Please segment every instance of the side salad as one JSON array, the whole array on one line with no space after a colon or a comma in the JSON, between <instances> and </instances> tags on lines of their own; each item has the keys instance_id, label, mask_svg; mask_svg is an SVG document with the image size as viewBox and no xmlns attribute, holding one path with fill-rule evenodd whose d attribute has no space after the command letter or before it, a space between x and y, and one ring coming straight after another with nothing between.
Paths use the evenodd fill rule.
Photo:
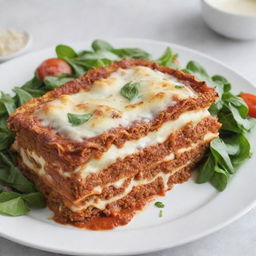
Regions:
<instances>
[{"instance_id":1,"label":"side salad","mask_svg":"<svg viewBox=\"0 0 256 256\"><path fill-rule=\"evenodd\" d=\"M108 65L113 62L125 58L138 58L156 61L160 65L173 67L184 71L195 76L200 80L204 80L210 85L215 87L219 95L219 99L209 108L212 115L217 116L222 125L219 137L213 140L210 145L210 149L201 163L196 180L197 183L201 183L210 182L218 191L223 191L239 166L251 156L251 147L248 138L248 134L252 129L254 121L250 116L256 117L256 96L251 94L243 93L239 95L234 95L231 91L231 85L225 77L218 75L210 76L204 68L198 63L194 61L189 61L185 67L180 66L178 60L178 55L168 47L159 58L153 59L149 53L139 48L115 48L106 41L96 40L91 44L91 49L77 52L69 46L65 45L57 45L56 50L57 58L45 60L35 71L33 78L22 85L13 89L14 96L0 91L0 195L0 213L13 216L25 215L32 208L40 208L45 207L45 200L41 194L37 192L34 186L21 172L17 166L17 155L11 151L11 146L14 141L15 133L9 130L7 124L8 116L18 107L24 104L30 99L34 97L39 97L51 90L60 86L65 83L83 75L89 70L93 68Z\"/></svg>"}]
</instances>

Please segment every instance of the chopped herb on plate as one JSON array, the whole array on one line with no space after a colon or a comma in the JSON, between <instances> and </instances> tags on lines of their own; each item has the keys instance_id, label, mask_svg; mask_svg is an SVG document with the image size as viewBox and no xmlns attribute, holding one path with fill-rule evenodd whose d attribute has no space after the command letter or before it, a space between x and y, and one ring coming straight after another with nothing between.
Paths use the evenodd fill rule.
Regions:
<instances>
[{"instance_id":1,"label":"chopped herb on plate","mask_svg":"<svg viewBox=\"0 0 256 256\"><path fill-rule=\"evenodd\" d=\"M159 208L164 208L165 206L162 202L158 201L157 202L156 201L154 205Z\"/></svg>"},{"instance_id":2,"label":"chopped herb on plate","mask_svg":"<svg viewBox=\"0 0 256 256\"><path fill-rule=\"evenodd\" d=\"M179 89L186 88L182 85L175 85L176 90L177 89Z\"/></svg>"}]
</instances>

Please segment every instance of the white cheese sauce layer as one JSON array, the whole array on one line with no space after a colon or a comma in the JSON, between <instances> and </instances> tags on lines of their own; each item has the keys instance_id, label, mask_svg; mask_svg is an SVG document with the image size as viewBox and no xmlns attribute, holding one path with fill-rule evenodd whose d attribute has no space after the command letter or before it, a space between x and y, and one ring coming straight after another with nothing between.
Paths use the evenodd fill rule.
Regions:
<instances>
[{"instance_id":1,"label":"white cheese sauce layer","mask_svg":"<svg viewBox=\"0 0 256 256\"><path fill-rule=\"evenodd\" d=\"M161 177L163 181L164 186L164 190L168 190L168 182L170 177L177 172L182 169L189 165L192 161L188 161L187 163L177 168L170 173L165 173L161 172L151 179L145 179L135 180L133 179L127 187L126 187L124 192L109 199L104 200L102 199L96 198L96 200L92 199L86 202L82 206L78 207L74 204L71 208L72 211L77 212L75 211L80 211L87 208L87 207L92 206L99 209L104 210L107 205L108 204L118 200L124 197L130 193L134 187L148 184L154 181L158 178ZM203 142L202 141L198 143L194 143L189 147L180 149L176 152L175 153L171 153L165 157L162 161L166 162L175 159L175 154L181 154L187 151L189 151L194 149ZM203 141L204 142L205 142L209 141L218 136L218 134L209 133L204 136ZM117 183L119 185L120 181L118 181L114 183L111 183L111 185L116 186Z\"/></svg>"},{"instance_id":2,"label":"white cheese sauce layer","mask_svg":"<svg viewBox=\"0 0 256 256\"><path fill-rule=\"evenodd\" d=\"M78 93L70 95L63 95L54 100L44 104L35 112L35 116L40 120L42 125L51 127L57 133L76 141L81 141L86 138L94 137L113 128L120 126L128 127L136 120L151 121L161 111L175 104L177 100L186 99L197 94L189 87L181 83L174 77L146 67L140 66L135 66L128 69L119 69L108 77L95 81L90 91L81 91ZM126 98L122 96L120 92L122 87L129 82L139 82L139 92L137 97L130 101ZM69 113L80 115L89 113L93 116L86 122L77 126L73 126L69 123L67 115Z\"/></svg>"},{"instance_id":3,"label":"white cheese sauce layer","mask_svg":"<svg viewBox=\"0 0 256 256\"><path fill-rule=\"evenodd\" d=\"M70 209L75 212L80 211L87 208L87 207L92 206L101 210L105 209L107 205L124 197L130 193L134 187L148 184L154 182L157 178L161 177L163 181L164 185L164 191L168 190L168 181L170 177L171 176L183 168L187 166L191 163L191 162L192 161L188 162L184 165L174 170L173 172L169 173L165 173L161 172L156 175L155 177L150 180L146 179L136 180L132 180L129 185L125 188L124 192L117 195L109 199L103 200L98 198L89 200L83 205L79 207L73 205Z\"/></svg>"},{"instance_id":4,"label":"white cheese sauce layer","mask_svg":"<svg viewBox=\"0 0 256 256\"><path fill-rule=\"evenodd\" d=\"M194 126L204 118L210 116L208 110L202 109L204 110L191 111L181 114L178 119L166 122L156 131L151 132L147 135L137 140L127 141L124 144L122 148L119 148L114 145L111 145L107 152L102 155L100 159L92 159L85 165L79 167L74 171L80 173L81 177L86 178L89 174L94 173L99 173L102 169L107 168L110 164L114 163L118 159L123 159L128 155L136 153L140 151L144 148L158 143L162 143L174 132L186 125L187 123L191 122ZM73 172L67 172L62 174L65 176L70 176Z\"/></svg>"},{"instance_id":5,"label":"white cheese sauce layer","mask_svg":"<svg viewBox=\"0 0 256 256\"><path fill-rule=\"evenodd\" d=\"M89 196L94 195L101 194L103 190L103 186L98 186L93 189L91 193L73 202L73 206L71 208L72 211L78 211L86 208L89 206L93 206L100 209L104 209L106 205L119 199L125 196L130 193L133 187L146 184L153 182L156 178L161 177L164 183L165 189L168 189L167 182L168 184L169 177L182 168L189 164L189 162L175 170L171 173L161 173L157 174L154 178L149 180L147 179L136 180L132 180L128 186L126 187L124 192L118 195L107 200L96 199L96 200L92 199L86 202L81 206L79 207L75 204L79 204L79 202ZM25 165L35 172L41 176L45 176L50 181L54 187L54 183L51 176L47 172L45 169L45 160L34 152L29 151L24 149L20 149L20 154ZM181 154L187 151L192 150L197 147L200 143L209 141L213 139L219 135L212 133L208 133L204 136L203 141L196 143L192 143L189 147L181 148L177 152L173 152L168 155L160 161L170 161L174 159L176 154ZM127 177L125 177L117 181L106 184L105 185L109 186L113 186L117 188L121 187L124 183ZM39 168L35 166L33 162L29 159L31 158L41 166Z\"/></svg>"}]
</instances>

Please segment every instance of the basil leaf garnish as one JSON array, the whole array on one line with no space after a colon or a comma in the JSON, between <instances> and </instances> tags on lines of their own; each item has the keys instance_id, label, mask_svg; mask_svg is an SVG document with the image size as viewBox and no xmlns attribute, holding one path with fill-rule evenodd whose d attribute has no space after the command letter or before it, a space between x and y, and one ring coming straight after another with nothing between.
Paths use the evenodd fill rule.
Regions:
<instances>
[{"instance_id":1,"label":"basil leaf garnish","mask_svg":"<svg viewBox=\"0 0 256 256\"><path fill-rule=\"evenodd\" d=\"M78 126L88 121L92 116L93 115L89 113L80 115L76 114L69 113L67 114L69 123L73 125L71 126Z\"/></svg>"},{"instance_id":2,"label":"basil leaf garnish","mask_svg":"<svg viewBox=\"0 0 256 256\"><path fill-rule=\"evenodd\" d=\"M182 85L175 85L176 90L177 89L179 89L186 88Z\"/></svg>"},{"instance_id":3,"label":"basil leaf garnish","mask_svg":"<svg viewBox=\"0 0 256 256\"><path fill-rule=\"evenodd\" d=\"M120 92L122 96L126 98L130 101L137 97L139 93L139 86L140 84L136 82L135 83L131 82L129 82L125 84L122 88Z\"/></svg>"}]
</instances>

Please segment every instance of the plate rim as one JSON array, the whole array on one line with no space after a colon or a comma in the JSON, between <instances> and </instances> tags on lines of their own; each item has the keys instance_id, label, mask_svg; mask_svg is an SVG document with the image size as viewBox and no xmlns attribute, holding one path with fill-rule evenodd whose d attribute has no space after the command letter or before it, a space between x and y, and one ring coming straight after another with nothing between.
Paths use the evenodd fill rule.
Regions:
<instances>
[{"instance_id":1,"label":"plate rim","mask_svg":"<svg viewBox=\"0 0 256 256\"><path fill-rule=\"evenodd\" d=\"M168 245L156 247L148 249L130 249L130 251L120 252L104 252L104 255L131 255L154 252L182 245L194 241L211 234L229 225L250 211L254 207L256 206L256 196L255 199L243 209L239 211L230 218L221 222L217 225L211 228L209 228L205 231L197 234L190 238L185 239L181 239L173 245ZM108 38L106 36L105 40L117 42L128 41L134 41L134 44L138 44L138 46L144 42L151 44L161 45L168 45L175 48L190 52L197 56L202 57L223 67L230 72L237 75L245 81L251 86L255 88L256 87L253 82L238 71L230 67L221 61L204 53L202 53L192 48L166 41L138 38L120 38L116 37ZM7 239L15 242L19 244L46 251L50 252L66 254L75 255L81 254L82 253L74 250L64 251L60 248L56 248L44 246L39 245L34 242L27 241L17 237L6 234L4 230L0 230L0 236ZM26 58L31 55L45 51L50 51L56 46L52 46L33 51L1 64L1 66L6 66L18 59ZM82 40L75 42L65 42L63 43L77 44L88 43L93 41L91 40ZM84 252L84 254L95 255L103 255L102 249L101 252L90 251Z\"/></svg>"}]
</instances>

